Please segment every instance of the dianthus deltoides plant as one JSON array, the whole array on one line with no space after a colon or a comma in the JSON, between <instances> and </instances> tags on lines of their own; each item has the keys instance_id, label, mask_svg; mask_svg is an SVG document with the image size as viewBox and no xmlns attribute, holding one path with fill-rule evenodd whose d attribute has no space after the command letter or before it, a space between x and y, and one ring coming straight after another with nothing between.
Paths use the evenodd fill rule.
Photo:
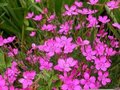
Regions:
<instances>
[{"instance_id":1,"label":"dianthus deltoides plant","mask_svg":"<svg viewBox=\"0 0 120 90\"><path fill-rule=\"evenodd\" d=\"M30 48L25 48L27 44L21 47L16 48L19 46L17 43L19 41L16 36L11 36L6 38L1 35L0 38L0 46L2 51L6 57L12 59L11 65L6 68L4 72L0 76L0 90L80 90L84 89L84 90L104 88L107 84L111 84L112 80L109 75L110 74L109 69L111 67L112 63L111 57L116 55L120 55L120 49L119 51L120 46L119 39L117 39L107 26L109 25L113 26L115 30L119 32L120 28L120 24L114 21L108 16L106 12L98 16L99 10L97 10L97 6L105 7L109 9L111 14L115 9L120 8L120 2L115 0L109 1L103 4L99 4L99 0L89 0L83 3L83 2L75 0L73 4L69 5L65 4L60 16L54 12L50 12L46 7L42 7L41 12L36 14L35 10L28 12L25 17L27 21L35 23L36 27L26 28L31 30L29 36L30 37L40 41L36 44L33 40ZM39 0L35 0L35 2L38 6L43 5L46 1ZM85 7L86 3L89 7Z\"/></svg>"}]
</instances>

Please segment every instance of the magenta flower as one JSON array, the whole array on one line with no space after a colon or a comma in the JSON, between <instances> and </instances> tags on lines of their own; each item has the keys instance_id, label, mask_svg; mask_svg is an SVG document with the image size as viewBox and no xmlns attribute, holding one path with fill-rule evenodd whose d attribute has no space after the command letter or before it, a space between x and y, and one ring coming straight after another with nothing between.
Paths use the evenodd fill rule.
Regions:
<instances>
[{"instance_id":1,"label":"magenta flower","mask_svg":"<svg viewBox=\"0 0 120 90\"><path fill-rule=\"evenodd\" d=\"M56 15L54 14L50 16L47 20L49 22L50 22L56 18Z\"/></svg>"},{"instance_id":2,"label":"magenta flower","mask_svg":"<svg viewBox=\"0 0 120 90\"><path fill-rule=\"evenodd\" d=\"M42 1L40 0L35 0L35 2L39 3L40 2Z\"/></svg>"},{"instance_id":3,"label":"magenta flower","mask_svg":"<svg viewBox=\"0 0 120 90\"><path fill-rule=\"evenodd\" d=\"M120 24L116 23L113 23L112 25L117 28L120 29Z\"/></svg>"},{"instance_id":4,"label":"magenta flower","mask_svg":"<svg viewBox=\"0 0 120 90\"><path fill-rule=\"evenodd\" d=\"M8 56L11 57L12 57L18 54L18 50L19 49L16 48L12 49L12 50L8 52Z\"/></svg>"},{"instance_id":5,"label":"magenta flower","mask_svg":"<svg viewBox=\"0 0 120 90\"><path fill-rule=\"evenodd\" d=\"M75 1L75 3L74 3L78 8L83 7L83 3L81 2Z\"/></svg>"},{"instance_id":6,"label":"magenta flower","mask_svg":"<svg viewBox=\"0 0 120 90\"><path fill-rule=\"evenodd\" d=\"M72 28L73 21L68 21L66 22L60 26L60 27L59 33L62 34L62 33L66 35L66 34L70 33L69 32Z\"/></svg>"},{"instance_id":7,"label":"magenta flower","mask_svg":"<svg viewBox=\"0 0 120 90\"><path fill-rule=\"evenodd\" d=\"M85 72L84 75L84 79L81 79L80 82L83 86L84 84L84 87L83 87L85 90L92 89L96 88L95 82L96 84L96 78L94 76L90 76L89 73Z\"/></svg>"},{"instance_id":8,"label":"magenta flower","mask_svg":"<svg viewBox=\"0 0 120 90\"><path fill-rule=\"evenodd\" d=\"M34 37L36 34L35 30L34 32L33 30L30 34L31 37Z\"/></svg>"},{"instance_id":9,"label":"magenta flower","mask_svg":"<svg viewBox=\"0 0 120 90\"><path fill-rule=\"evenodd\" d=\"M98 60L98 58L95 59L95 66L97 70L101 70L106 71L111 65L111 63L107 60L105 56L101 56Z\"/></svg>"},{"instance_id":10,"label":"magenta flower","mask_svg":"<svg viewBox=\"0 0 120 90\"><path fill-rule=\"evenodd\" d=\"M95 54L96 56L96 51L93 51L90 45L83 47L81 47L82 54L86 57L86 60L90 61L95 59L96 58Z\"/></svg>"},{"instance_id":11,"label":"magenta flower","mask_svg":"<svg viewBox=\"0 0 120 90\"><path fill-rule=\"evenodd\" d=\"M56 31L56 26L52 24L44 24L41 29L41 30L45 31L43 30L48 31L52 31L52 33L55 29Z\"/></svg>"},{"instance_id":12,"label":"magenta flower","mask_svg":"<svg viewBox=\"0 0 120 90\"><path fill-rule=\"evenodd\" d=\"M4 44L4 40L2 36L0 36L0 46L3 46Z\"/></svg>"},{"instance_id":13,"label":"magenta flower","mask_svg":"<svg viewBox=\"0 0 120 90\"><path fill-rule=\"evenodd\" d=\"M71 69L71 67L74 67L77 63L77 61L73 60L74 59L70 57L70 58L65 59L67 60L61 59L58 60L58 65L57 65L53 68L59 71L69 72Z\"/></svg>"},{"instance_id":14,"label":"magenta flower","mask_svg":"<svg viewBox=\"0 0 120 90\"><path fill-rule=\"evenodd\" d=\"M34 15L34 13L33 12L29 12L26 17L26 19L31 19Z\"/></svg>"},{"instance_id":15,"label":"magenta flower","mask_svg":"<svg viewBox=\"0 0 120 90\"><path fill-rule=\"evenodd\" d=\"M69 15L67 16L77 15L78 14L76 10L77 10L77 7L74 5L69 8L68 5L65 5L65 9L66 9L65 13L62 15Z\"/></svg>"},{"instance_id":16,"label":"magenta flower","mask_svg":"<svg viewBox=\"0 0 120 90\"><path fill-rule=\"evenodd\" d=\"M24 89L25 88L26 88L30 86L31 84L32 86L33 81L31 81L35 78L36 72L34 71L27 71L23 73L23 76L24 78L19 79L19 82L22 83Z\"/></svg>"},{"instance_id":17,"label":"magenta flower","mask_svg":"<svg viewBox=\"0 0 120 90\"><path fill-rule=\"evenodd\" d=\"M101 17L103 16L99 16L98 20L104 24L105 24L107 23L111 20L107 18L109 17L105 16Z\"/></svg>"},{"instance_id":18,"label":"magenta flower","mask_svg":"<svg viewBox=\"0 0 120 90\"><path fill-rule=\"evenodd\" d=\"M37 15L32 19L36 21L41 21L43 17L42 17L41 13L40 15Z\"/></svg>"},{"instance_id":19,"label":"magenta flower","mask_svg":"<svg viewBox=\"0 0 120 90\"><path fill-rule=\"evenodd\" d=\"M93 10L86 8L81 9L83 10L78 10L78 13L85 15L95 14L97 11L98 10Z\"/></svg>"},{"instance_id":20,"label":"magenta flower","mask_svg":"<svg viewBox=\"0 0 120 90\"><path fill-rule=\"evenodd\" d=\"M77 44L81 46L88 45L90 42L87 40L82 40L81 36L80 38L79 36L76 41Z\"/></svg>"},{"instance_id":21,"label":"magenta flower","mask_svg":"<svg viewBox=\"0 0 120 90\"><path fill-rule=\"evenodd\" d=\"M98 75L98 80L101 81L102 85L104 85L105 87L106 84L111 82L111 80L112 79L108 78L109 73L108 72L102 73L100 70L98 73L99 77Z\"/></svg>"},{"instance_id":22,"label":"magenta flower","mask_svg":"<svg viewBox=\"0 0 120 90\"><path fill-rule=\"evenodd\" d=\"M82 90L82 89L79 84L79 80L76 79L72 80L66 81L66 83L64 83L61 87L62 90Z\"/></svg>"},{"instance_id":23,"label":"magenta flower","mask_svg":"<svg viewBox=\"0 0 120 90\"><path fill-rule=\"evenodd\" d=\"M4 39L4 42L5 44L10 43L14 41L16 37L14 35L13 37L9 37L6 39Z\"/></svg>"},{"instance_id":24,"label":"magenta flower","mask_svg":"<svg viewBox=\"0 0 120 90\"><path fill-rule=\"evenodd\" d=\"M95 5L96 5L96 2L97 4L99 0L89 0L88 4Z\"/></svg>"},{"instance_id":25,"label":"magenta flower","mask_svg":"<svg viewBox=\"0 0 120 90\"><path fill-rule=\"evenodd\" d=\"M0 75L0 90L8 90L8 87L5 85L6 83L3 77Z\"/></svg>"},{"instance_id":26,"label":"magenta flower","mask_svg":"<svg viewBox=\"0 0 120 90\"><path fill-rule=\"evenodd\" d=\"M16 80L18 75L20 72L17 68L17 63L16 62L12 62L12 66L9 68L7 68L6 72L5 70L4 78L11 84L13 84L15 80Z\"/></svg>"},{"instance_id":27,"label":"magenta flower","mask_svg":"<svg viewBox=\"0 0 120 90\"><path fill-rule=\"evenodd\" d=\"M64 53L72 53L75 48L76 48L76 44L70 43L71 44L66 44L64 48Z\"/></svg>"},{"instance_id":28,"label":"magenta flower","mask_svg":"<svg viewBox=\"0 0 120 90\"><path fill-rule=\"evenodd\" d=\"M43 69L49 70L53 69L51 68L53 65L53 64L49 62L50 61L45 58L40 58L39 60L40 66L40 70L45 70Z\"/></svg>"},{"instance_id":29,"label":"magenta flower","mask_svg":"<svg viewBox=\"0 0 120 90\"><path fill-rule=\"evenodd\" d=\"M107 2L107 6L108 6L110 10L118 8L119 6L118 7L119 3L116 1L112 0L112 1Z\"/></svg>"},{"instance_id":30,"label":"magenta flower","mask_svg":"<svg viewBox=\"0 0 120 90\"><path fill-rule=\"evenodd\" d=\"M98 22L95 16L94 18L92 15L89 15L88 18L86 18L89 22L89 24L87 26L88 28L99 27Z\"/></svg>"}]
</instances>

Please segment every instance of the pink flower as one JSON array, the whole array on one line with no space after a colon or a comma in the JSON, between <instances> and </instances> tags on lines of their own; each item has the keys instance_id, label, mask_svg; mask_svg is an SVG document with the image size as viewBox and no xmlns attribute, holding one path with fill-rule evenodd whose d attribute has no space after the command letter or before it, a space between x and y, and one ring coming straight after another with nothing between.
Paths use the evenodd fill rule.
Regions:
<instances>
[{"instance_id":1,"label":"pink flower","mask_svg":"<svg viewBox=\"0 0 120 90\"><path fill-rule=\"evenodd\" d=\"M69 32L72 28L73 21L68 21L66 22L60 26L60 27L59 33L62 34L62 33L66 35L66 34L70 33Z\"/></svg>"},{"instance_id":2,"label":"pink flower","mask_svg":"<svg viewBox=\"0 0 120 90\"><path fill-rule=\"evenodd\" d=\"M98 60L98 58L95 59L95 66L97 70L101 70L106 71L111 65L111 63L107 60L105 56L101 56Z\"/></svg>"},{"instance_id":3,"label":"pink flower","mask_svg":"<svg viewBox=\"0 0 120 90\"><path fill-rule=\"evenodd\" d=\"M95 16L94 18L92 15L89 15L88 18L86 18L89 22L89 24L87 26L88 28L99 27L98 22Z\"/></svg>"},{"instance_id":4,"label":"pink flower","mask_svg":"<svg viewBox=\"0 0 120 90\"><path fill-rule=\"evenodd\" d=\"M75 25L75 30L79 30L81 27L81 25L79 23L76 27Z\"/></svg>"},{"instance_id":5,"label":"pink flower","mask_svg":"<svg viewBox=\"0 0 120 90\"><path fill-rule=\"evenodd\" d=\"M98 80L101 81L102 85L104 85L105 87L106 84L111 82L111 80L112 79L108 78L109 73L108 72L102 73L100 70L98 73L99 77L98 75Z\"/></svg>"},{"instance_id":6,"label":"pink flower","mask_svg":"<svg viewBox=\"0 0 120 90\"><path fill-rule=\"evenodd\" d=\"M36 72L34 71L27 71L23 73L23 76L24 78L19 79L19 82L22 83L24 89L25 88L26 88L30 86L31 84L32 86L33 81L32 81L34 78L36 74Z\"/></svg>"},{"instance_id":7,"label":"pink flower","mask_svg":"<svg viewBox=\"0 0 120 90\"><path fill-rule=\"evenodd\" d=\"M65 7L66 11L65 11L64 15L72 16L73 15L77 15L78 14L76 10L77 10L77 7L74 5L69 8L68 5L65 5Z\"/></svg>"},{"instance_id":8,"label":"pink flower","mask_svg":"<svg viewBox=\"0 0 120 90\"><path fill-rule=\"evenodd\" d=\"M116 1L112 0L112 1L107 2L107 6L108 6L110 10L118 8L119 6L118 7L119 3Z\"/></svg>"},{"instance_id":9,"label":"pink flower","mask_svg":"<svg viewBox=\"0 0 120 90\"><path fill-rule=\"evenodd\" d=\"M42 17L41 13L40 15L37 15L32 19L36 21L41 21L43 17Z\"/></svg>"},{"instance_id":10,"label":"pink flower","mask_svg":"<svg viewBox=\"0 0 120 90\"><path fill-rule=\"evenodd\" d=\"M103 16L99 16L98 20L104 24L105 24L107 23L111 20L107 18L109 17L105 16L101 17Z\"/></svg>"},{"instance_id":11,"label":"pink flower","mask_svg":"<svg viewBox=\"0 0 120 90\"><path fill-rule=\"evenodd\" d=\"M26 17L26 19L31 19L34 15L34 13L33 12L29 12Z\"/></svg>"},{"instance_id":12,"label":"pink flower","mask_svg":"<svg viewBox=\"0 0 120 90\"><path fill-rule=\"evenodd\" d=\"M18 50L19 49L16 48L12 49L12 50L8 52L8 56L11 57L12 57L18 54Z\"/></svg>"},{"instance_id":13,"label":"pink flower","mask_svg":"<svg viewBox=\"0 0 120 90\"><path fill-rule=\"evenodd\" d=\"M64 48L64 53L72 53L75 48L76 48L76 44L70 43L68 44L66 44Z\"/></svg>"},{"instance_id":14,"label":"pink flower","mask_svg":"<svg viewBox=\"0 0 120 90\"><path fill-rule=\"evenodd\" d=\"M83 3L81 2L75 1L74 5L75 4L78 8L79 6L79 8L83 6Z\"/></svg>"},{"instance_id":15,"label":"pink flower","mask_svg":"<svg viewBox=\"0 0 120 90\"><path fill-rule=\"evenodd\" d=\"M53 69L51 68L53 65L53 64L49 62L50 61L45 58L40 58L39 60L40 66L40 70L45 70L43 69L49 70Z\"/></svg>"},{"instance_id":16,"label":"pink flower","mask_svg":"<svg viewBox=\"0 0 120 90\"><path fill-rule=\"evenodd\" d=\"M79 36L76 41L78 45L83 46L84 45L88 45L90 42L87 40L82 40L81 36L80 38Z\"/></svg>"},{"instance_id":17,"label":"pink flower","mask_svg":"<svg viewBox=\"0 0 120 90\"><path fill-rule=\"evenodd\" d=\"M97 10L93 10L86 8L81 9L83 10L78 10L78 13L85 15L94 14L98 11Z\"/></svg>"},{"instance_id":18,"label":"pink flower","mask_svg":"<svg viewBox=\"0 0 120 90\"><path fill-rule=\"evenodd\" d=\"M116 53L115 49L114 51L113 48L110 48L106 47L106 51L105 49L107 55L110 56L114 56Z\"/></svg>"},{"instance_id":19,"label":"pink flower","mask_svg":"<svg viewBox=\"0 0 120 90\"><path fill-rule=\"evenodd\" d=\"M116 23L113 23L112 25L117 28L120 29L120 24Z\"/></svg>"},{"instance_id":20,"label":"pink flower","mask_svg":"<svg viewBox=\"0 0 120 90\"><path fill-rule=\"evenodd\" d=\"M89 0L88 4L95 5L96 5L96 2L97 4L99 0Z\"/></svg>"},{"instance_id":21,"label":"pink flower","mask_svg":"<svg viewBox=\"0 0 120 90\"><path fill-rule=\"evenodd\" d=\"M9 68L7 68L6 72L5 70L4 78L11 84L13 84L15 80L16 80L18 75L20 72L17 68L17 63L16 62L12 62L12 66Z\"/></svg>"},{"instance_id":22,"label":"pink flower","mask_svg":"<svg viewBox=\"0 0 120 90\"><path fill-rule=\"evenodd\" d=\"M6 83L3 77L0 75L0 90L8 90L8 87L5 85Z\"/></svg>"},{"instance_id":23,"label":"pink flower","mask_svg":"<svg viewBox=\"0 0 120 90\"><path fill-rule=\"evenodd\" d=\"M49 22L50 22L55 19L56 15L54 14L50 16L47 20Z\"/></svg>"},{"instance_id":24,"label":"pink flower","mask_svg":"<svg viewBox=\"0 0 120 90\"><path fill-rule=\"evenodd\" d=\"M41 29L41 30L46 31L52 31L52 33L55 29L56 31L56 26L52 24L44 24Z\"/></svg>"},{"instance_id":25,"label":"pink flower","mask_svg":"<svg viewBox=\"0 0 120 90\"><path fill-rule=\"evenodd\" d=\"M35 30L34 32L33 30L30 34L31 37L34 37L36 34Z\"/></svg>"},{"instance_id":26,"label":"pink flower","mask_svg":"<svg viewBox=\"0 0 120 90\"><path fill-rule=\"evenodd\" d=\"M40 0L35 0L35 2L39 3L40 2L42 1Z\"/></svg>"},{"instance_id":27,"label":"pink flower","mask_svg":"<svg viewBox=\"0 0 120 90\"><path fill-rule=\"evenodd\" d=\"M5 44L10 43L14 41L16 37L14 35L13 37L9 37L6 39L4 39L4 42Z\"/></svg>"},{"instance_id":28,"label":"pink flower","mask_svg":"<svg viewBox=\"0 0 120 90\"><path fill-rule=\"evenodd\" d=\"M76 79L72 80L66 81L66 83L64 83L61 87L62 90L82 90L82 89L79 84L79 80Z\"/></svg>"},{"instance_id":29,"label":"pink flower","mask_svg":"<svg viewBox=\"0 0 120 90\"><path fill-rule=\"evenodd\" d=\"M83 88L86 90L90 89L94 89L96 87L95 84L96 78L93 76L90 77L89 73L85 72L84 75L84 79L82 79L81 78L80 83L85 86Z\"/></svg>"},{"instance_id":30,"label":"pink flower","mask_svg":"<svg viewBox=\"0 0 120 90\"><path fill-rule=\"evenodd\" d=\"M4 44L4 40L2 36L0 36L0 46L3 46Z\"/></svg>"},{"instance_id":31,"label":"pink flower","mask_svg":"<svg viewBox=\"0 0 120 90\"><path fill-rule=\"evenodd\" d=\"M90 61L95 59L96 57L95 58L96 52L97 51L93 51L90 45L83 47L81 47L82 54L86 57L86 60Z\"/></svg>"},{"instance_id":32,"label":"pink flower","mask_svg":"<svg viewBox=\"0 0 120 90\"><path fill-rule=\"evenodd\" d=\"M77 63L77 61L73 60L74 59L70 57L70 58L65 59L67 60L61 59L58 60L58 65L57 65L53 68L59 71L69 72L71 69L71 67L74 67Z\"/></svg>"}]
</instances>

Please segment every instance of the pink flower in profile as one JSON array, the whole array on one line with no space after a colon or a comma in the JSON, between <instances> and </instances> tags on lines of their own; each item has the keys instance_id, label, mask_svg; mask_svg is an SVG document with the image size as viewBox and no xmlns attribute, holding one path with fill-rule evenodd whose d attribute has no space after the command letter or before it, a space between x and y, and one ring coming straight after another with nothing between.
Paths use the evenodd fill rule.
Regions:
<instances>
[{"instance_id":1,"label":"pink flower in profile","mask_svg":"<svg viewBox=\"0 0 120 90\"><path fill-rule=\"evenodd\" d=\"M37 15L32 19L36 21L41 21L43 17L42 17L41 13L40 15Z\"/></svg>"},{"instance_id":2,"label":"pink flower in profile","mask_svg":"<svg viewBox=\"0 0 120 90\"><path fill-rule=\"evenodd\" d=\"M9 37L5 39L4 38L4 42L5 44L10 43L14 41L16 37L14 35L13 37Z\"/></svg>"},{"instance_id":3,"label":"pink flower in profile","mask_svg":"<svg viewBox=\"0 0 120 90\"><path fill-rule=\"evenodd\" d=\"M94 76L90 76L89 73L85 72L84 75L84 79L81 79L80 82L83 86L84 84L84 87L83 87L85 90L92 89L96 88L95 82L96 84L96 78Z\"/></svg>"},{"instance_id":4,"label":"pink flower in profile","mask_svg":"<svg viewBox=\"0 0 120 90\"><path fill-rule=\"evenodd\" d=\"M61 87L62 90L82 90L82 89L79 84L79 80L77 79L72 80L66 81L66 83L64 83Z\"/></svg>"},{"instance_id":5,"label":"pink flower in profile","mask_svg":"<svg viewBox=\"0 0 120 90\"><path fill-rule=\"evenodd\" d=\"M5 80L2 76L1 74L0 77L0 90L8 90L8 87L4 84L6 84Z\"/></svg>"},{"instance_id":6,"label":"pink flower in profile","mask_svg":"<svg viewBox=\"0 0 120 90\"><path fill-rule=\"evenodd\" d=\"M100 70L98 73L99 77L98 75L98 80L101 81L102 85L105 86L106 84L111 82L111 80L112 79L108 78L109 73L108 72L102 73Z\"/></svg>"},{"instance_id":7,"label":"pink flower in profile","mask_svg":"<svg viewBox=\"0 0 120 90\"><path fill-rule=\"evenodd\" d=\"M73 60L73 58L69 57L70 58L65 59L67 60L61 59L58 60L58 65L55 66L54 69L60 71L68 72L72 69L70 68L73 67L77 64L77 61Z\"/></svg>"},{"instance_id":8,"label":"pink flower in profile","mask_svg":"<svg viewBox=\"0 0 120 90\"><path fill-rule=\"evenodd\" d=\"M76 27L75 25L75 30L79 30L81 27L81 25L79 23Z\"/></svg>"},{"instance_id":9,"label":"pink flower in profile","mask_svg":"<svg viewBox=\"0 0 120 90\"><path fill-rule=\"evenodd\" d=\"M81 9L83 10L78 10L78 13L85 15L95 14L97 11L98 10L93 10L86 8Z\"/></svg>"},{"instance_id":10,"label":"pink flower in profile","mask_svg":"<svg viewBox=\"0 0 120 90\"><path fill-rule=\"evenodd\" d=\"M78 8L79 6L79 8L83 6L83 3L81 2L75 1L74 5L75 4Z\"/></svg>"},{"instance_id":11,"label":"pink flower in profile","mask_svg":"<svg viewBox=\"0 0 120 90\"><path fill-rule=\"evenodd\" d=\"M112 0L112 1L107 2L107 5L111 11L112 10L120 7L118 5L120 4L116 1Z\"/></svg>"},{"instance_id":12,"label":"pink flower in profile","mask_svg":"<svg viewBox=\"0 0 120 90\"><path fill-rule=\"evenodd\" d=\"M101 56L98 60L98 58L95 59L95 66L97 70L101 70L106 71L111 65L111 64L107 59L105 56Z\"/></svg>"},{"instance_id":13,"label":"pink flower in profile","mask_svg":"<svg viewBox=\"0 0 120 90\"><path fill-rule=\"evenodd\" d=\"M39 3L40 2L42 1L40 0L35 0L35 2Z\"/></svg>"},{"instance_id":14,"label":"pink flower in profile","mask_svg":"<svg viewBox=\"0 0 120 90\"><path fill-rule=\"evenodd\" d=\"M103 16L99 16L98 20L104 24L105 24L107 23L111 20L107 18L109 17L105 16L101 17Z\"/></svg>"},{"instance_id":15,"label":"pink flower in profile","mask_svg":"<svg viewBox=\"0 0 120 90\"><path fill-rule=\"evenodd\" d=\"M23 78L19 79L19 82L22 83L24 89L25 88L26 88L30 86L31 84L32 86L33 81L31 81L35 78L36 72L34 71L27 71L23 73Z\"/></svg>"},{"instance_id":16,"label":"pink flower in profile","mask_svg":"<svg viewBox=\"0 0 120 90\"><path fill-rule=\"evenodd\" d=\"M3 46L4 44L4 40L2 36L0 36L0 46Z\"/></svg>"},{"instance_id":17,"label":"pink flower in profile","mask_svg":"<svg viewBox=\"0 0 120 90\"><path fill-rule=\"evenodd\" d=\"M88 4L95 5L96 5L96 2L97 4L99 0L89 0Z\"/></svg>"},{"instance_id":18,"label":"pink flower in profile","mask_svg":"<svg viewBox=\"0 0 120 90\"><path fill-rule=\"evenodd\" d=\"M35 30L34 32L33 30L30 34L31 37L34 37L36 34Z\"/></svg>"},{"instance_id":19,"label":"pink flower in profile","mask_svg":"<svg viewBox=\"0 0 120 90\"><path fill-rule=\"evenodd\" d=\"M50 22L55 19L56 15L54 14L50 16L47 20L49 22Z\"/></svg>"},{"instance_id":20,"label":"pink flower in profile","mask_svg":"<svg viewBox=\"0 0 120 90\"><path fill-rule=\"evenodd\" d=\"M69 8L68 5L65 5L65 9L66 9L65 13L62 15L69 15L67 16L77 15L78 14L76 10L77 10L77 7L74 5Z\"/></svg>"},{"instance_id":21,"label":"pink flower in profile","mask_svg":"<svg viewBox=\"0 0 120 90\"><path fill-rule=\"evenodd\" d=\"M116 23L113 23L112 25L117 28L120 29L120 24Z\"/></svg>"},{"instance_id":22,"label":"pink flower in profile","mask_svg":"<svg viewBox=\"0 0 120 90\"><path fill-rule=\"evenodd\" d=\"M34 13L33 12L29 12L26 17L26 19L31 19L34 15Z\"/></svg>"},{"instance_id":23,"label":"pink flower in profile","mask_svg":"<svg viewBox=\"0 0 120 90\"><path fill-rule=\"evenodd\" d=\"M56 25L50 24L44 24L41 29L41 30L46 31L52 31L52 33L55 29L56 31Z\"/></svg>"},{"instance_id":24,"label":"pink flower in profile","mask_svg":"<svg viewBox=\"0 0 120 90\"><path fill-rule=\"evenodd\" d=\"M88 45L90 42L87 40L82 40L81 36L80 38L79 36L76 41L78 45L83 46L84 45Z\"/></svg>"}]
</instances>

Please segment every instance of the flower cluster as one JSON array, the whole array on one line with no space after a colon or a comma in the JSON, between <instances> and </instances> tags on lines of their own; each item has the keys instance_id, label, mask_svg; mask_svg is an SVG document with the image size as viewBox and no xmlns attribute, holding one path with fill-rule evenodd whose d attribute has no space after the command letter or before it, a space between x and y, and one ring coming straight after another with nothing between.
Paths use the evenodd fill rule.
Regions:
<instances>
[{"instance_id":1,"label":"flower cluster","mask_svg":"<svg viewBox=\"0 0 120 90\"><path fill-rule=\"evenodd\" d=\"M81 90L98 89L108 84L112 81L108 72L112 64L112 60L111 57L116 55L120 55L120 44L119 39L116 38L113 32L110 31L109 28L106 28L109 23L113 29L120 30L120 23L114 23L112 19L106 14L99 15L99 10L95 7L102 4L97 0L89 0L85 3L75 0L72 5L65 4L63 8L64 8L60 18L62 17L63 20L59 21L59 18L55 12L49 12L49 8L42 8L41 13L31 12L28 13L25 18L29 21L34 23L34 30L29 33L29 38L33 38L32 39L30 46L26 41L19 44L18 42L22 40L16 40L16 36L5 38L0 34L0 46L3 51L5 58L5 62L6 58L10 58L12 62L8 67L6 62L6 69L0 76L0 90L34 90L37 88L41 90ZM119 8L119 2L113 0L105 3L105 7L108 7L109 10L113 10ZM42 0L35 0L35 5L43 4ZM90 6L91 8L85 6L84 3Z\"/></svg>"}]
</instances>

